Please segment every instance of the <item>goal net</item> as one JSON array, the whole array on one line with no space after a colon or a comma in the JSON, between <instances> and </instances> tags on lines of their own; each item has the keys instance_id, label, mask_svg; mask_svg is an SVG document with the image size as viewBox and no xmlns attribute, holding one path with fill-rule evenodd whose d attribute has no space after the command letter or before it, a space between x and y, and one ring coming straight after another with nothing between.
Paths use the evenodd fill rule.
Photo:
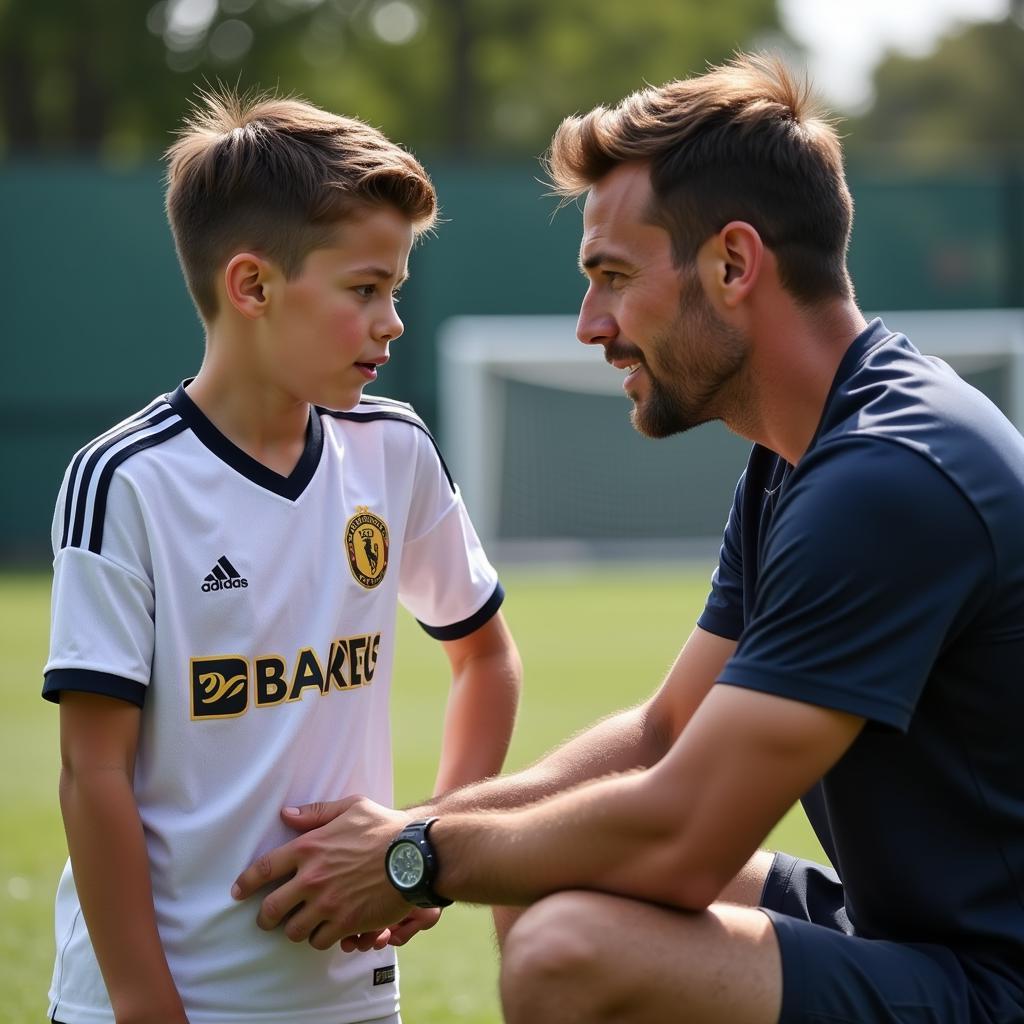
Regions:
<instances>
[{"instance_id":1,"label":"goal net","mask_svg":"<svg viewBox=\"0 0 1024 1024\"><path fill-rule=\"evenodd\" d=\"M576 342L574 316L476 316L453 318L442 325L439 341L440 431L442 445L483 541L499 553L544 558L610 554L647 559L687 552L713 553L750 445L715 423L656 443L637 434L628 419L632 404L622 393L622 373L606 365L600 348ZM968 311L900 311L881 314L888 328L903 332L923 351L943 357L1001 407L1019 427L1024 426L1024 310L972 310Z\"/></svg>"}]
</instances>

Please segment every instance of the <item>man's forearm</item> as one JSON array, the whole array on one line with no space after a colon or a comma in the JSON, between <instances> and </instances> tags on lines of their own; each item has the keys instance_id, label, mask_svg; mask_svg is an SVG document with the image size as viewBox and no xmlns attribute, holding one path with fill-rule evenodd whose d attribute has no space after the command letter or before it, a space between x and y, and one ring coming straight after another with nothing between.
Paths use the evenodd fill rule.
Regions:
<instances>
[{"instance_id":1,"label":"man's forearm","mask_svg":"<svg viewBox=\"0 0 1024 1024\"><path fill-rule=\"evenodd\" d=\"M168 967L156 926L145 841L129 779L122 769L94 770L78 774L66 768L61 774L60 799L76 886L90 936L118 1024L151 1021L177 1022L187 1020Z\"/></svg>"},{"instance_id":2,"label":"man's forearm","mask_svg":"<svg viewBox=\"0 0 1024 1024\"><path fill-rule=\"evenodd\" d=\"M627 896L681 905L665 884L676 877L675 871L664 871L676 842L677 816L651 799L642 782L642 773L632 772L587 782L530 806L497 812L443 813L430 833L441 869L434 888L445 897L469 903L525 906L558 890L589 888Z\"/></svg>"},{"instance_id":3,"label":"man's forearm","mask_svg":"<svg viewBox=\"0 0 1024 1024\"><path fill-rule=\"evenodd\" d=\"M662 757L668 748L669 741L653 723L647 704L616 714L597 723L547 755L531 767L509 776L490 779L458 789L414 810L421 813L448 814L472 810L503 809L525 806L587 780L640 767L649 767Z\"/></svg>"},{"instance_id":4,"label":"man's forearm","mask_svg":"<svg viewBox=\"0 0 1024 1024\"><path fill-rule=\"evenodd\" d=\"M594 890L690 910L702 910L717 898L791 805L847 751L865 724L863 717L739 687L717 687L667 755L649 769L596 779L528 806L504 811L441 814L430 834L440 868L434 888L441 896L470 902L525 905L556 891L575 889Z\"/></svg>"}]
</instances>

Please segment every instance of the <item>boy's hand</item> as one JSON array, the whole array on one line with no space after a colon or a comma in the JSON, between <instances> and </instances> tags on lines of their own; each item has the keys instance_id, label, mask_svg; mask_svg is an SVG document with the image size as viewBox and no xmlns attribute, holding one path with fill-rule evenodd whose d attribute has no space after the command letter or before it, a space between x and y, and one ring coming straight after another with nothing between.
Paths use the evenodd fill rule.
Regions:
<instances>
[{"instance_id":1,"label":"boy's hand","mask_svg":"<svg viewBox=\"0 0 1024 1024\"><path fill-rule=\"evenodd\" d=\"M413 908L401 922L379 931L347 936L341 940L340 945L344 952L375 950L383 949L386 945L401 946L410 940L415 934L432 928L440 918L442 908Z\"/></svg>"},{"instance_id":2,"label":"boy's hand","mask_svg":"<svg viewBox=\"0 0 1024 1024\"><path fill-rule=\"evenodd\" d=\"M391 926L389 944L395 946L403 945L419 932L428 930L434 927L439 920L442 912L441 908L424 908L416 907L410 909L406 916L396 924Z\"/></svg>"},{"instance_id":3,"label":"boy's hand","mask_svg":"<svg viewBox=\"0 0 1024 1024\"><path fill-rule=\"evenodd\" d=\"M357 941L372 932L374 945L381 940L386 929L390 940L390 922L405 921L410 915L409 905L389 883L384 872L384 856L390 843L408 821L408 813L385 808L368 799L356 796L332 803L316 805L315 817L326 823L263 855L239 876L232 889L233 898L243 900L268 884L283 883L263 899L257 919L258 926L267 931L282 925L291 942L308 941L314 948L325 950L346 938ZM286 811L281 815L288 824L303 817ZM415 932L398 924L399 931L409 937Z\"/></svg>"}]
</instances>

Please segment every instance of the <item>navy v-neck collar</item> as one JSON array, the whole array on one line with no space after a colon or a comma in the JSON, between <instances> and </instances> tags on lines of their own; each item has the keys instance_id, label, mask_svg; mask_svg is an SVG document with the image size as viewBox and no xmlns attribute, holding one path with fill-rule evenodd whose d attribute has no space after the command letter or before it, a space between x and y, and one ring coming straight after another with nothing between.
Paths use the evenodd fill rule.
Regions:
<instances>
[{"instance_id":1,"label":"navy v-neck collar","mask_svg":"<svg viewBox=\"0 0 1024 1024\"><path fill-rule=\"evenodd\" d=\"M273 471L246 453L220 432L185 392L185 387L190 381L186 379L166 400L203 444L222 461L258 486L293 501L299 498L312 478L320 461L323 445L323 430L321 420L315 409L311 408L304 449L291 474L285 477Z\"/></svg>"}]
</instances>

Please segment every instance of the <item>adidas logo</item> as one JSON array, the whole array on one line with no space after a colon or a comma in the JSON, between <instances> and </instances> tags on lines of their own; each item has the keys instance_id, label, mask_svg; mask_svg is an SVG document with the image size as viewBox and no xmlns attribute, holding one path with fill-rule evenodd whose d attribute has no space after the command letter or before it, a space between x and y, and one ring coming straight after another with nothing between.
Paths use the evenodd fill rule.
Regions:
<instances>
[{"instance_id":1,"label":"adidas logo","mask_svg":"<svg viewBox=\"0 0 1024 1024\"><path fill-rule=\"evenodd\" d=\"M225 555L221 556L209 574L207 574L201 587L202 592L229 590L248 587L248 580L242 577Z\"/></svg>"}]
</instances>

